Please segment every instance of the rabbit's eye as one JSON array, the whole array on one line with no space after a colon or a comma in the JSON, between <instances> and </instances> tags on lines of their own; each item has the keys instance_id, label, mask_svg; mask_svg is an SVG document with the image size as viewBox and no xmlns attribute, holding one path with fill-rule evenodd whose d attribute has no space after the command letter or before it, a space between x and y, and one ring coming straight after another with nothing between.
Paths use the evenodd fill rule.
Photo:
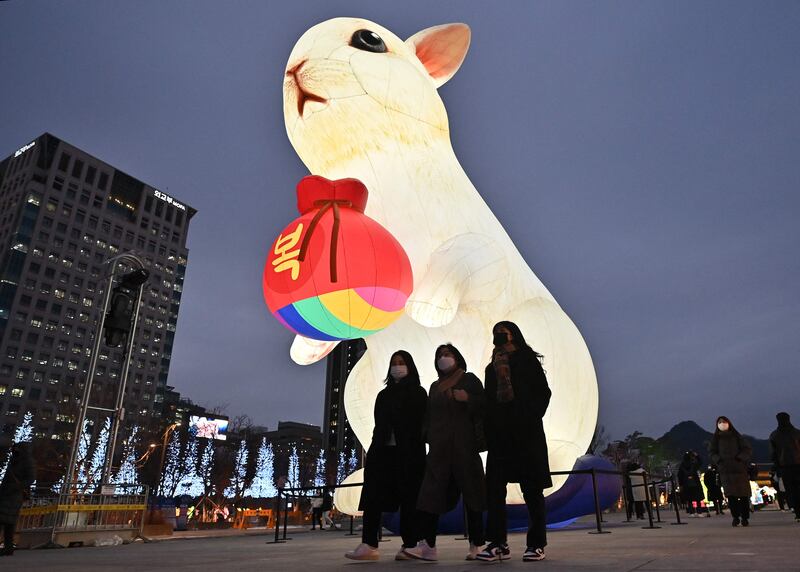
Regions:
<instances>
[{"instance_id":1,"label":"rabbit's eye","mask_svg":"<svg viewBox=\"0 0 800 572\"><path fill-rule=\"evenodd\" d=\"M352 47L363 50L376 53L383 53L387 52L387 47L379 35L369 30L362 29L357 31L352 35L350 43Z\"/></svg>"}]
</instances>

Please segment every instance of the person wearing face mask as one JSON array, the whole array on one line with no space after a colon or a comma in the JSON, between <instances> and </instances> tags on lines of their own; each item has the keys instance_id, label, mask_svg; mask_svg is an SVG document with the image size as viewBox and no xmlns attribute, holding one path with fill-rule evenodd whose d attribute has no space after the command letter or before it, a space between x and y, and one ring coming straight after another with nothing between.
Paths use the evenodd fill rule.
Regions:
<instances>
[{"instance_id":1,"label":"person wearing face mask","mask_svg":"<svg viewBox=\"0 0 800 572\"><path fill-rule=\"evenodd\" d=\"M717 419L716 428L709 446L712 461L717 465L723 490L728 501L729 508L733 519L732 526L749 526L749 521L751 488L748 472L748 466L752 453L752 448L750 444L734 427L727 417L721 416Z\"/></svg>"},{"instance_id":2,"label":"person wearing face mask","mask_svg":"<svg viewBox=\"0 0 800 572\"><path fill-rule=\"evenodd\" d=\"M417 544L415 511L417 498L425 466L425 447L423 435L423 427L427 404L427 394L420 384L419 375L412 356L407 351L399 350L392 355L386 379L386 386L377 396L374 409L375 424L371 443L366 456L363 488L359 508L363 513L362 542L356 549L344 555L351 560L377 560L379 556L379 534L383 512L394 512L400 509L400 533L403 543L395 558L401 560L410 559L403 552L403 547L413 547Z\"/></svg>"},{"instance_id":3,"label":"person wearing face mask","mask_svg":"<svg viewBox=\"0 0 800 572\"><path fill-rule=\"evenodd\" d=\"M478 560L491 561L508 558L511 552L507 543L506 492L507 483L519 483L528 510L529 520L526 549L522 561L536 561L545 559L546 533L546 512L543 490L552 486L546 438L542 419L548 407L551 395L546 376L540 361L542 357L529 346L518 326L512 322L503 321L493 326L494 348L491 362L485 369L486 415L485 425L488 447L487 470L487 496L488 504L487 539L490 543L484 551L478 555Z\"/></svg>"},{"instance_id":4,"label":"person wearing face mask","mask_svg":"<svg viewBox=\"0 0 800 572\"><path fill-rule=\"evenodd\" d=\"M427 439L429 446L425 474L417 502L420 541L416 547L403 549L406 554L416 559L437 561L436 536L439 516L455 508L460 490L466 510L470 548L466 558L473 561L484 542L482 512L485 508L485 494L483 465L479 453L485 449L482 425L483 389L481 382L474 374L466 372L467 366L461 353L450 343L438 347L435 354L435 367L439 378L430 386L426 426Z\"/></svg>"}]
</instances>

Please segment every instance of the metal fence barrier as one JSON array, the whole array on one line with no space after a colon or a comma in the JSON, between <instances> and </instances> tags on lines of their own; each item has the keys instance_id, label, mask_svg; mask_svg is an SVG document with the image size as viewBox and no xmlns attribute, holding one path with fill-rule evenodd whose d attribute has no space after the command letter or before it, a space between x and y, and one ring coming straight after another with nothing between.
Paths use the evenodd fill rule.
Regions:
<instances>
[{"instance_id":1,"label":"metal fence barrier","mask_svg":"<svg viewBox=\"0 0 800 572\"><path fill-rule=\"evenodd\" d=\"M643 477L643 483L632 485L634 487L644 487L649 524L643 529L660 529L654 524L663 522L661 518L659 493L664 487L664 493L668 491L676 521L669 524L676 525L688 524L681 522L674 475L656 477L659 480L649 481L652 476L646 472L638 473L628 473L621 471L617 471L592 468L566 471L551 471L550 475L587 475L591 477L594 501L595 529L588 533L593 534L607 534L612 531L603 530L603 518L600 506L597 482L597 475L613 475L622 477L632 474ZM332 484L320 486L281 488L275 500L275 530L274 539L268 543L282 543L291 539L287 534L288 510L283 508L283 501L304 496L311 491L321 491L325 489L332 491L339 488L363 486L363 482L336 485ZM348 535L354 535L354 517L350 515L350 525ZM626 496L623 492L623 500L627 503ZM655 521L653 517L654 508L656 516ZM464 535L466 536L466 522ZM280 519L283 511L283 520Z\"/></svg>"},{"instance_id":2,"label":"metal fence barrier","mask_svg":"<svg viewBox=\"0 0 800 572\"><path fill-rule=\"evenodd\" d=\"M146 485L105 485L90 492L81 492L88 488L79 482L69 485L68 493L61 494L51 493L35 494L22 505L17 525L20 540L17 544L21 547L61 547L87 544L117 536L125 542L142 537L149 490Z\"/></svg>"}]
</instances>

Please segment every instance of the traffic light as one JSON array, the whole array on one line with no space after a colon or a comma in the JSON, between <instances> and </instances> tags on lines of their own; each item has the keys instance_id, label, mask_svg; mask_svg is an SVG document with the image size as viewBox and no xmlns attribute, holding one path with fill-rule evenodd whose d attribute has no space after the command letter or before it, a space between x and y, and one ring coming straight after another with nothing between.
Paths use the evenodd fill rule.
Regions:
<instances>
[{"instance_id":1,"label":"traffic light","mask_svg":"<svg viewBox=\"0 0 800 572\"><path fill-rule=\"evenodd\" d=\"M150 273L146 270L142 269L130 272L122 276L119 284L112 289L111 296L103 327L106 346L112 347L120 347L125 343L132 327L133 316L136 311L136 305L139 289L148 278Z\"/></svg>"}]
</instances>

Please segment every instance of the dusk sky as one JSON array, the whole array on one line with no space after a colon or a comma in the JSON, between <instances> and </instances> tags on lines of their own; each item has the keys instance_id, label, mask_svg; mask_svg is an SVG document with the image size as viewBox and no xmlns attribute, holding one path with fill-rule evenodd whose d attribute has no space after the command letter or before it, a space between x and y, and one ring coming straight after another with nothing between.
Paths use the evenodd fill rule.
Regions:
<instances>
[{"instance_id":1,"label":"dusk sky","mask_svg":"<svg viewBox=\"0 0 800 572\"><path fill-rule=\"evenodd\" d=\"M405 38L426 26L462 21L472 27L472 45L461 70L440 91L449 113L452 140L461 164L533 269L580 329L592 354L600 387L600 422L617 439L636 429L657 437L681 420L694 419L710 431L717 415L728 415L740 430L764 438L775 426L775 412L788 410L800 425L800 254L800 2L416 2L197 2L58 2L13 0L0 3L0 156L7 156L45 130L198 209L189 231L190 255L169 380L182 394L205 406L227 405L227 415L247 414L272 429L280 419L322 423L325 365L297 367L287 355L292 336L268 313L261 291L261 274L270 243L296 215L294 188L307 172L291 147L283 125L282 82L286 60L296 40L309 26L338 15L372 19Z\"/></svg>"}]
</instances>

